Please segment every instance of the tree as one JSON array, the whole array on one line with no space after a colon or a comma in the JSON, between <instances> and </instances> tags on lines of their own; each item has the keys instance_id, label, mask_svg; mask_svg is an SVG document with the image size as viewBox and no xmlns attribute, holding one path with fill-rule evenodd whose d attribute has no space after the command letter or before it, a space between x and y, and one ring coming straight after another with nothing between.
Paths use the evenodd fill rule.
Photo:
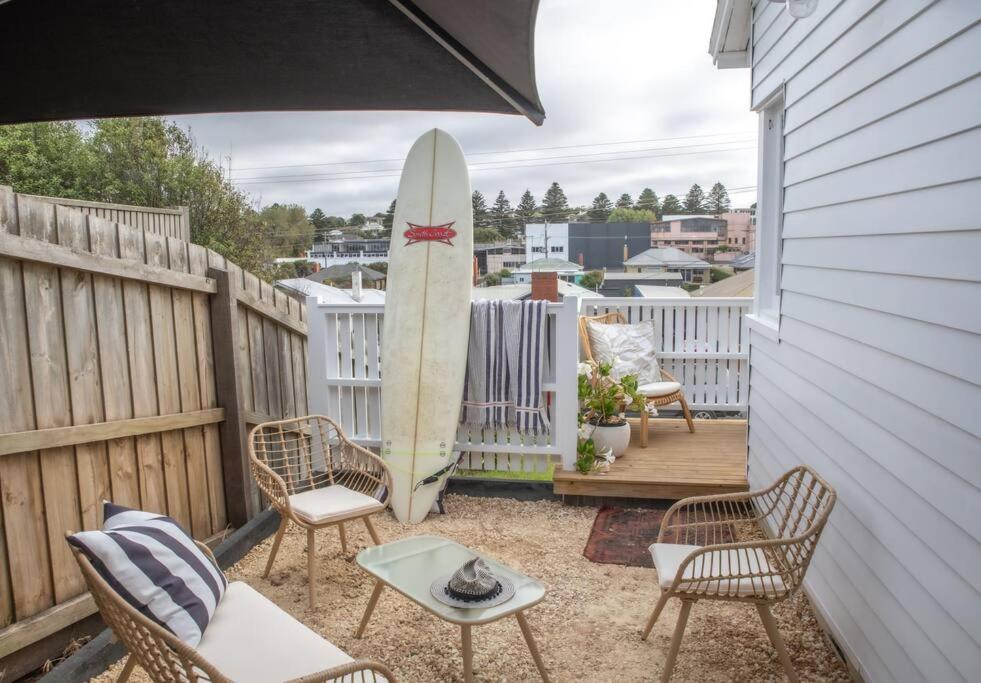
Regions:
<instances>
[{"instance_id":1,"label":"tree","mask_svg":"<svg viewBox=\"0 0 981 683\"><path fill-rule=\"evenodd\" d=\"M730 277L734 275L734 273L728 270L722 268L716 267L712 267L710 271L710 281L714 283Z\"/></svg>"},{"instance_id":2,"label":"tree","mask_svg":"<svg viewBox=\"0 0 981 683\"><path fill-rule=\"evenodd\" d=\"M393 228L394 221L394 217L396 209L397 200L393 199L390 204L387 211L386 211L382 220L382 225L388 232L390 234Z\"/></svg>"},{"instance_id":3,"label":"tree","mask_svg":"<svg viewBox=\"0 0 981 683\"><path fill-rule=\"evenodd\" d=\"M613 206L611 202L605 193L601 192L594 199L591 207L588 213L589 217L592 222L605 222L612 212Z\"/></svg>"},{"instance_id":4,"label":"tree","mask_svg":"<svg viewBox=\"0 0 981 683\"><path fill-rule=\"evenodd\" d=\"M273 255L286 256L302 256L313 242L314 226L308 218L304 207L297 204L291 204L287 205L276 203L263 208L259 214L259 221L267 234Z\"/></svg>"},{"instance_id":5,"label":"tree","mask_svg":"<svg viewBox=\"0 0 981 683\"><path fill-rule=\"evenodd\" d=\"M615 208L606 221L610 223L652 223L658 221L657 217L652 211L629 208Z\"/></svg>"},{"instance_id":6,"label":"tree","mask_svg":"<svg viewBox=\"0 0 981 683\"><path fill-rule=\"evenodd\" d=\"M616 208L633 208L633 201L631 197L628 193L621 194L616 203Z\"/></svg>"},{"instance_id":7,"label":"tree","mask_svg":"<svg viewBox=\"0 0 981 683\"><path fill-rule=\"evenodd\" d=\"M314 239L320 241L324 241L332 226L329 219L320 208L316 208L308 217L309 222L313 225L314 231Z\"/></svg>"},{"instance_id":8,"label":"tree","mask_svg":"<svg viewBox=\"0 0 981 683\"><path fill-rule=\"evenodd\" d=\"M520 201L515 211L516 220L523 227L525 225L534 221L537 214L537 205L534 197L529 190L526 189L522 196Z\"/></svg>"},{"instance_id":9,"label":"tree","mask_svg":"<svg viewBox=\"0 0 981 683\"><path fill-rule=\"evenodd\" d=\"M683 212L692 215L706 212L706 199L703 189L697 184L693 184L686 195L683 206Z\"/></svg>"},{"instance_id":10,"label":"tree","mask_svg":"<svg viewBox=\"0 0 981 683\"><path fill-rule=\"evenodd\" d=\"M650 188L644 188L640 194L634 208L636 209L650 211L660 216L660 204L656 193Z\"/></svg>"},{"instance_id":11,"label":"tree","mask_svg":"<svg viewBox=\"0 0 981 683\"><path fill-rule=\"evenodd\" d=\"M565 193L557 182L553 182L545 194L543 200L541 208L541 214L543 218L552 222L562 222L568 219L570 211L567 199Z\"/></svg>"},{"instance_id":12,"label":"tree","mask_svg":"<svg viewBox=\"0 0 981 683\"><path fill-rule=\"evenodd\" d=\"M388 262L380 261L382 262L374 262L367 265L366 267L381 273L387 274L389 265Z\"/></svg>"},{"instance_id":13,"label":"tree","mask_svg":"<svg viewBox=\"0 0 981 683\"><path fill-rule=\"evenodd\" d=\"M494 228L486 227L478 227L473 229L473 239L474 243L490 244L493 243L503 241L503 238L500 232Z\"/></svg>"},{"instance_id":14,"label":"tree","mask_svg":"<svg viewBox=\"0 0 981 683\"><path fill-rule=\"evenodd\" d=\"M511 204L502 190L499 193L494 203L489 212L492 226L505 236L509 238L513 236L515 227Z\"/></svg>"},{"instance_id":15,"label":"tree","mask_svg":"<svg viewBox=\"0 0 981 683\"><path fill-rule=\"evenodd\" d=\"M730 209L731 203L725 186L720 182L716 182L709 191L706 202L708 211L714 215L718 215L726 212Z\"/></svg>"},{"instance_id":16,"label":"tree","mask_svg":"<svg viewBox=\"0 0 981 683\"><path fill-rule=\"evenodd\" d=\"M367 222L367 218L364 214L360 213L353 213L348 222L348 225L353 226L363 226Z\"/></svg>"},{"instance_id":17,"label":"tree","mask_svg":"<svg viewBox=\"0 0 981 683\"><path fill-rule=\"evenodd\" d=\"M499 276L503 279L512 277L512 273L510 269L504 268L502 268L499 272Z\"/></svg>"},{"instance_id":18,"label":"tree","mask_svg":"<svg viewBox=\"0 0 981 683\"><path fill-rule=\"evenodd\" d=\"M684 209L679 200L674 194L667 194L662 202L660 214L662 217L668 215L675 215L683 213Z\"/></svg>"},{"instance_id":19,"label":"tree","mask_svg":"<svg viewBox=\"0 0 981 683\"><path fill-rule=\"evenodd\" d=\"M483 282L485 286L496 286L501 284L501 276L496 273L489 273L484 276Z\"/></svg>"},{"instance_id":20,"label":"tree","mask_svg":"<svg viewBox=\"0 0 981 683\"><path fill-rule=\"evenodd\" d=\"M602 285L604 280L603 272L598 270L592 270L584 274L579 281L580 286L594 291Z\"/></svg>"},{"instance_id":21,"label":"tree","mask_svg":"<svg viewBox=\"0 0 981 683\"><path fill-rule=\"evenodd\" d=\"M488 227L488 209L483 194L475 189L472 194L472 200L473 218L474 226L481 227Z\"/></svg>"}]
</instances>

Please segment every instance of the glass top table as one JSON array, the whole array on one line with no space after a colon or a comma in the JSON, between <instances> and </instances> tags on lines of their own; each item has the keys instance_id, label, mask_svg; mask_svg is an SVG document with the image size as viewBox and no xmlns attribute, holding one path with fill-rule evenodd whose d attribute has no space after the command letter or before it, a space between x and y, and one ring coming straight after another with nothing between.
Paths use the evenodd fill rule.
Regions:
<instances>
[{"instance_id":1,"label":"glass top table","mask_svg":"<svg viewBox=\"0 0 981 683\"><path fill-rule=\"evenodd\" d=\"M443 620L461 626L463 646L464 676L466 681L473 681L472 660L471 626L486 624L514 614L543 680L548 681L546 671L523 611L541 602L545 595L545 587L538 581L510 568L491 557L439 536L427 535L406 538L386 544L365 548L357 554L357 564L377 581L355 636L362 637L383 588L388 586ZM487 563L492 572L511 581L515 589L514 595L503 603L488 607L461 608L448 605L434 598L430 589L434 580L452 573L466 562L478 556Z\"/></svg>"}]
</instances>

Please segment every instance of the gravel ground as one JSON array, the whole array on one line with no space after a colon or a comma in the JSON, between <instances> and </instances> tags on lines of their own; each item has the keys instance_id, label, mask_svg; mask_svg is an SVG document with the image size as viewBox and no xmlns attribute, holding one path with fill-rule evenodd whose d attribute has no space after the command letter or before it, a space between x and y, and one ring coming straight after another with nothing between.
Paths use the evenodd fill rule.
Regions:
<instances>
[{"instance_id":1,"label":"gravel ground","mask_svg":"<svg viewBox=\"0 0 981 683\"><path fill-rule=\"evenodd\" d=\"M548 592L544 601L526 613L553 681L645 681L659 678L679 608L677 600L667 605L648 642L640 641L640 631L659 594L654 569L590 563L582 554L596 512L594 508L564 506L553 502L447 496L447 514L410 527L399 524L390 514L376 515L374 523L384 541L417 534L439 534L484 552L545 583ZM305 534L294 528L287 532L269 580L260 578L272 541L260 544L228 572L229 579L246 581L301 621L356 658L372 658L385 662L404 682L455 681L463 679L458 627L448 625L389 589L383 593L363 640L353 638L374 581L357 567L352 555L371 541L361 523L348 524L349 556L342 556L337 532L328 529L318 536L321 574L317 610L308 609ZM723 681L782 680L782 669L755 610L749 605L703 601L693 607L674 673L674 680ZM805 595L775 606L774 613L801 680L851 680L817 624ZM515 620L509 619L474 628L474 664L477 681L538 681L537 672ZM113 681L120 665L95 680ZM131 680L147 680L139 670Z\"/></svg>"}]
</instances>

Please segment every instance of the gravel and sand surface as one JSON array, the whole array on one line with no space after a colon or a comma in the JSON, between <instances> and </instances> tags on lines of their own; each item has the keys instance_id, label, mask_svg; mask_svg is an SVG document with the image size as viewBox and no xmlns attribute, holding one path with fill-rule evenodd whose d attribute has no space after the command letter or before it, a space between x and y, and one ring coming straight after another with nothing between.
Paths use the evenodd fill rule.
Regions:
<instances>
[{"instance_id":1,"label":"gravel and sand surface","mask_svg":"<svg viewBox=\"0 0 981 683\"><path fill-rule=\"evenodd\" d=\"M402 526L389 513L374 516L375 525L384 541L417 534L439 534L490 555L546 584L546 600L526 613L553 681L649 681L658 679L678 612L678 601L669 602L647 643L639 634L659 594L655 570L593 563L582 555L595 515L595 508L564 506L555 502L525 502L508 499L447 496L447 515L433 516L419 526ZM383 593L363 640L353 638L374 583L353 561L353 554L371 542L361 522L348 523L348 556L342 556L337 533L332 528L319 534L320 572L318 609L308 608L305 533L294 527L286 534L270 579L260 578L272 543L267 539L227 572L229 579L245 581L355 658L372 658L386 663L405 683L462 680L459 631L389 589ZM749 605L703 601L693 607L674 674L674 680L721 681L782 680L782 669L755 610ZM849 680L849 673L818 626L805 595L775 606L774 613L801 680ZM515 619L474 628L474 668L478 681L536 681L539 677ZM96 681L113 681L120 668L119 664ZM147 680L138 669L131 680Z\"/></svg>"}]
</instances>

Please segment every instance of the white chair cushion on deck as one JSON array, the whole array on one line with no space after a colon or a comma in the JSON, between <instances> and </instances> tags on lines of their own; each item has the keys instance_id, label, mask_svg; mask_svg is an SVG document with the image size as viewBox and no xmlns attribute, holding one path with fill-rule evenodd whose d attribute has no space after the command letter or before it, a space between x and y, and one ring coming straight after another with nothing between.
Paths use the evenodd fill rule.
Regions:
<instances>
[{"instance_id":1,"label":"white chair cushion on deck","mask_svg":"<svg viewBox=\"0 0 981 683\"><path fill-rule=\"evenodd\" d=\"M279 608L272 602L243 582L231 582L196 651L223 674L238 683L285 681L351 662L351 657ZM354 679L346 675L345 681Z\"/></svg>"},{"instance_id":2,"label":"white chair cushion on deck","mask_svg":"<svg viewBox=\"0 0 981 683\"><path fill-rule=\"evenodd\" d=\"M384 507L377 499L350 489L340 485L332 485L324 488L312 490L290 496L289 501L293 512L304 519L313 523L320 523L335 517L347 517L354 514L384 509Z\"/></svg>"},{"instance_id":3,"label":"white chair cushion on deck","mask_svg":"<svg viewBox=\"0 0 981 683\"><path fill-rule=\"evenodd\" d=\"M646 397L658 397L667 396L681 390L681 383L670 381L661 381L638 385L638 393Z\"/></svg>"},{"instance_id":4,"label":"white chair cushion on deck","mask_svg":"<svg viewBox=\"0 0 981 683\"><path fill-rule=\"evenodd\" d=\"M756 595L774 597L786 593L784 584L779 574L753 578L725 579L729 574L766 573L771 569L762 548L719 551L714 551L693 561L685 571L683 578L694 579L691 583L681 582L677 589L681 591L694 591L733 596L745 596ZM665 590L671 588L681 564L692 551L700 550L701 546L663 543L654 543L649 547L657 572L660 587Z\"/></svg>"},{"instance_id":5,"label":"white chair cushion on deck","mask_svg":"<svg viewBox=\"0 0 981 683\"><path fill-rule=\"evenodd\" d=\"M594 360L599 363L611 363L611 375L618 379L626 375L635 375L640 384L655 382L661 379L660 370L656 356L657 340L653 321L649 320L633 324L601 323L594 321L587 321L587 331Z\"/></svg>"}]
</instances>

